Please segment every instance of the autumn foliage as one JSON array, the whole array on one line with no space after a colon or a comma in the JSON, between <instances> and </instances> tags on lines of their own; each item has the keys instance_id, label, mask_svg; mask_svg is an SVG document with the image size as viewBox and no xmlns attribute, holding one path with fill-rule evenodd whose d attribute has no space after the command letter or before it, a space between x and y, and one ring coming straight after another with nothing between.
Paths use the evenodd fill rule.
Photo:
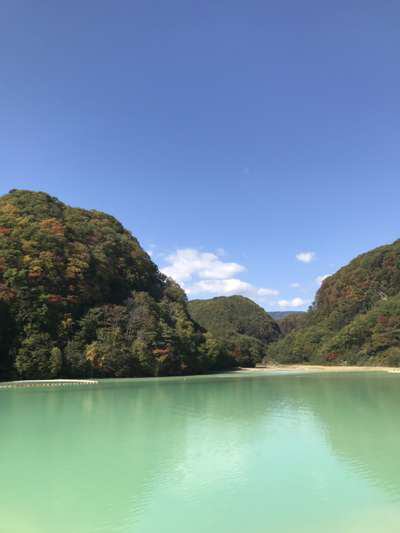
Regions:
<instances>
[{"instance_id":1,"label":"autumn foliage","mask_svg":"<svg viewBox=\"0 0 400 533\"><path fill-rule=\"evenodd\" d=\"M281 362L309 362L382 365L400 365L400 239L392 244L383 246L361 255L324 281L316 296L315 303L309 311L302 316L300 325L290 332L281 340L269 347L268 353L269 357Z\"/></svg>"},{"instance_id":2,"label":"autumn foliage","mask_svg":"<svg viewBox=\"0 0 400 533\"><path fill-rule=\"evenodd\" d=\"M15 190L0 198L0 379L12 377L39 378L59 376L132 376L174 374L204 371L234 364L233 359L227 356L219 357L210 339L189 317L185 293L173 281L166 278L143 250L136 239L112 216L96 211L69 207L46 193Z\"/></svg>"}]
</instances>

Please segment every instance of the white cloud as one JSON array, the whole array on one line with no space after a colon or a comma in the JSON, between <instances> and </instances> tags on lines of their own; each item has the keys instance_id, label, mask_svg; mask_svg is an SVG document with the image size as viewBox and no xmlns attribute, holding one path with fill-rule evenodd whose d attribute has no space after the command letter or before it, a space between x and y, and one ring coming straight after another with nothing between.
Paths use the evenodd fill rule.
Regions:
<instances>
[{"instance_id":1,"label":"white cloud","mask_svg":"<svg viewBox=\"0 0 400 533\"><path fill-rule=\"evenodd\" d=\"M279 295L279 291L268 288L258 288L249 283L237 278L229 278L225 279L208 279L200 280L192 284L184 287L189 296L203 294L228 295L239 294L255 298L257 297L264 298L270 296L275 296Z\"/></svg>"},{"instance_id":2,"label":"white cloud","mask_svg":"<svg viewBox=\"0 0 400 533\"><path fill-rule=\"evenodd\" d=\"M259 296L275 296L279 295L279 291L274 289L266 288L260 288L256 290L256 291Z\"/></svg>"},{"instance_id":3,"label":"white cloud","mask_svg":"<svg viewBox=\"0 0 400 533\"><path fill-rule=\"evenodd\" d=\"M281 308L295 308L302 307L308 304L309 302L298 297L297 297L290 300L278 300L277 305Z\"/></svg>"},{"instance_id":4,"label":"white cloud","mask_svg":"<svg viewBox=\"0 0 400 533\"><path fill-rule=\"evenodd\" d=\"M179 249L173 254L166 257L168 265L161 269L164 274L174 279L179 283L190 280L195 276L205 279L225 279L237 273L244 271L245 267L237 263L231 262L225 262L219 259L217 255L213 253L199 251L195 249L188 248L184 249Z\"/></svg>"},{"instance_id":5,"label":"white cloud","mask_svg":"<svg viewBox=\"0 0 400 533\"><path fill-rule=\"evenodd\" d=\"M305 263L309 263L314 260L316 256L315 252L312 252L309 251L305 252L300 252L297 254L296 255L296 259L301 262Z\"/></svg>"},{"instance_id":6,"label":"white cloud","mask_svg":"<svg viewBox=\"0 0 400 533\"><path fill-rule=\"evenodd\" d=\"M291 283L290 287L293 288L300 288L301 284L300 286L300 283L296 282L292 283Z\"/></svg>"},{"instance_id":7,"label":"white cloud","mask_svg":"<svg viewBox=\"0 0 400 533\"><path fill-rule=\"evenodd\" d=\"M153 251L149 250L146 250L146 252L151 258L153 255Z\"/></svg>"},{"instance_id":8,"label":"white cloud","mask_svg":"<svg viewBox=\"0 0 400 533\"><path fill-rule=\"evenodd\" d=\"M325 275L321 275L316 277L315 281L318 285L322 285L323 281L329 277L330 277L331 274L327 274Z\"/></svg>"},{"instance_id":9,"label":"white cloud","mask_svg":"<svg viewBox=\"0 0 400 533\"><path fill-rule=\"evenodd\" d=\"M252 290L252 285L236 278L231 278L227 279L217 279L201 280L187 287L186 292L190 295L206 293L209 294L220 294L224 295L233 294L240 294L247 293Z\"/></svg>"},{"instance_id":10,"label":"white cloud","mask_svg":"<svg viewBox=\"0 0 400 533\"><path fill-rule=\"evenodd\" d=\"M184 288L188 295L226 295L239 294L247 296L263 301L271 297L279 295L279 291L271 288L263 287L257 287L248 282L238 279L235 275L245 271L246 269L243 265L233 262L222 261L221 256L225 253L221 248L216 253L204 252L191 248L184 249L178 249L175 253L168 255L165 259L167 264L160 270L166 275L176 280Z\"/></svg>"}]
</instances>

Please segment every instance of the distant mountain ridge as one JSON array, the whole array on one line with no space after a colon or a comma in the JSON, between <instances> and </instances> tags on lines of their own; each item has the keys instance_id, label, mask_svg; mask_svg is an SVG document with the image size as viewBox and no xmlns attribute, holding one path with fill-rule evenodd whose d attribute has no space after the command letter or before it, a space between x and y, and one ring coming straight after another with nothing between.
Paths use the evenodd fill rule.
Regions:
<instances>
[{"instance_id":1,"label":"distant mountain ridge","mask_svg":"<svg viewBox=\"0 0 400 533\"><path fill-rule=\"evenodd\" d=\"M304 311L267 311L270 317L277 321L282 319L290 315L299 314L303 314L306 312Z\"/></svg>"}]
</instances>

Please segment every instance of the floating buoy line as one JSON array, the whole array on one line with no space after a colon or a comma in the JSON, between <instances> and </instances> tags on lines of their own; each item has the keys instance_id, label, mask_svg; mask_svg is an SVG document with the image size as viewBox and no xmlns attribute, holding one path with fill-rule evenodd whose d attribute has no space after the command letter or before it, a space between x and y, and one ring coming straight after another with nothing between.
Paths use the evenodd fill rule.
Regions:
<instances>
[{"instance_id":1,"label":"floating buoy line","mask_svg":"<svg viewBox=\"0 0 400 533\"><path fill-rule=\"evenodd\" d=\"M98 384L98 380L76 380L72 379L70 380L49 380L27 381L17 381L0 383L0 389L21 388L44 387L59 387L64 386L85 385L89 385Z\"/></svg>"}]
</instances>

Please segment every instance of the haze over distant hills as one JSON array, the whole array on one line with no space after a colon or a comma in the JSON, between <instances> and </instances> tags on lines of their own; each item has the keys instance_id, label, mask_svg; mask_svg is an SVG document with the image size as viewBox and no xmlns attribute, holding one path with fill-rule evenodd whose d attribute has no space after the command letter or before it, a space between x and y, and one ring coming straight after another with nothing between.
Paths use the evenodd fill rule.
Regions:
<instances>
[{"instance_id":1,"label":"haze over distant hills","mask_svg":"<svg viewBox=\"0 0 400 533\"><path fill-rule=\"evenodd\" d=\"M270 316L275 320L280 320L290 315L304 313L304 311L268 311L269 316Z\"/></svg>"}]
</instances>

